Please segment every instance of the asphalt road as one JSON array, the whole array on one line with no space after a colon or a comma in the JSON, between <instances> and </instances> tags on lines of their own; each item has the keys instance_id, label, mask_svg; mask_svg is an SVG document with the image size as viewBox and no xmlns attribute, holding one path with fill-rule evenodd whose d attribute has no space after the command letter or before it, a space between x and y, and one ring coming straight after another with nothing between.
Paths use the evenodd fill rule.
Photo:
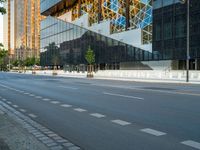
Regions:
<instances>
[{"instance_id":1,"label":"asphalt road","mask_svg":"<svg viewBox=\"0 0 200 150\"><path fill-rule=\"evenodd\" d=\"M0 73L0 96L4 97L9 100L12 107L17 105L17 109L26 115L29 115L34 120L46 127L52 130L59 135L71 141L85 150L175 150L185 150L200 149L200 85L180 84L172 84L150 83L104 80L86 79L51 77L18 74L4 73Z\"/></svg>"}]
</instances>

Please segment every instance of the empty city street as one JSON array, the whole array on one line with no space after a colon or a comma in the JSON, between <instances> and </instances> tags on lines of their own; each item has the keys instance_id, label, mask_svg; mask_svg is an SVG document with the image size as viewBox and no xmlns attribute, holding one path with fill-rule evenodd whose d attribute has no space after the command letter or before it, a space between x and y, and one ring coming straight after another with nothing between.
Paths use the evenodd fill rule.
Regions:
<instances>
[{"instance_id":1,"label":"empty city street","mask_svg":"<svg viewBox=\"0 0 200 150\"><path fill-rule=\"evenodd\" d=\"M84 150L175 150L191 150L200 149L200 85L188 84L178 84L150 83L125 81L103 80L80 78L69 78L33 75L29 75L14 73L6 73L0 72L0 104L4 109L7 105L17 111L30 118L34 121L74 144Z\"/></svg>"}]
</instances>

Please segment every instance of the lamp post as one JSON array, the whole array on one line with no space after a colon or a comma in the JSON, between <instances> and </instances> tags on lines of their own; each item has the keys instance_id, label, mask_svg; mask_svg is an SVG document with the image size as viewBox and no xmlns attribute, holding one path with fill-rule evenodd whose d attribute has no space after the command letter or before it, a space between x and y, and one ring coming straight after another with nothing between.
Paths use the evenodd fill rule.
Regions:
<instances>
[{"instance_id":1,"label":"lamp post","mask_svg":"<svg viewBox=\"0 0 200 150\"><path fill-rule=\"evenodd\" d=\"M186 58L187 56L186 61L186 82L189 82L189 70L190 56L190 0L184 0L180 0L180 3L185 4L186 2L187 1L187 47Z\"/></svg>"}]
</instances>

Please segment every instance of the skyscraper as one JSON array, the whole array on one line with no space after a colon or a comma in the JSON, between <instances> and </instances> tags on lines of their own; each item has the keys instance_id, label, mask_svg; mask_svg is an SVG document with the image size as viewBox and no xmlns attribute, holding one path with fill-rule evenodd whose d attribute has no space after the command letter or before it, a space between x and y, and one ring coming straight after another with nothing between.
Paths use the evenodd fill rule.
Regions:
<instances>
[{"instance_id":1,"label":"skyscraper","mask_svg":"<svg viewBox=\"0 0 200 150\"><path fill-rule=\"evenodd\" d=\"M4 44L5 46L14 57L14 58L22 60L26 59L28 57L39 57L40 40L40 0L9 0L5 3L5 7L7 10L7 15L4 16Z\"/></svg>"}]
</instances>

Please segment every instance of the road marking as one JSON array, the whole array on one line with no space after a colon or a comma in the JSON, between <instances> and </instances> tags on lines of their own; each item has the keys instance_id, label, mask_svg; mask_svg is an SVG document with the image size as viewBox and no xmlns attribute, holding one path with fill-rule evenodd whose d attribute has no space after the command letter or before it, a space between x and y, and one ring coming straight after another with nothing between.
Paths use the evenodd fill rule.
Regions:
<instances>
[{"instance_id":1,"label":"road marking","mask_svg":"<svg viewBox=\"0 0 200 150\"><path fill-rule=\"evenodd\" d=\"M86 112L87 110L79 108L75 108L74 110L80 112Z\"/></svg>"},{"instance_id":2,"label":"road marking","mask_svg":"<svg viewBox=\"0 0 200 150\"><path fill-rule=\"evenodd\" d=\"M26 110L24 109L20 109L21 112L26 112Z\"/></svg>"},{"instance_id":3,"label":"road marking","mask_svg":"<svg viewBox=\"0 0 200 150\"><path fill-rule=\"evenodd\" d=\"M18 108L18 105L13 105L13 107Z\"/></svg>"},{"instance_id":4,"label":"road marking","mask_svg":"<svg viewBox=\"0 0 200 150\"><path fill-rule=\"evenodd\" d=\"M32 97L36 95L32 94L29 94L29 96L31 96Z\"/></svg>"},{"instance_id":5,"label":"road marking","mask_svg":"<svg viewBox=\"0 0 200 150\"><path fill-rule=\"evenodd\" d=\"M51 101L52 104L59 104L61 102L57 101Z\"/></svg>"},{"instance_id":6,"label":"road marking","mask_svg":"<svg viewBox=\"0 0 200 150\"><path fill-rule=\"evenodd\" d=\"M72 107L72 105L64 104L60 106L62 107L66 107L67 108Z\"/></svg>"},{"instance_id":7,"label":"road marking","mask_svg":"<svg viewBox=\"0 0 200 150\"><path fill-rule=\"evenodd\" d=\"M1 100L6 101L8 100L4 98Z\"/></svg>"},{"instance_id":8,"label":"road marking","mask_svg":"<svg viewBox=\"0 0 200 150\"><path fill-rule=\"evenodd\" d=\"M50 101L50 99L46 98L41 99L44 101Z\"/></svg>"},{"instance_id":9,"label":"road marking","mask_svg":"<svg viewBox=\"0 0 200 150\"><path fill-rule=\"evenodd\" d=\"M166 135L166 133L158 131L153 129L147 128L143 129L141 129L141 131L152 135L159 136Z\"/></svg>"},{"instance_id":10,"label":"road marking","mask_svg":"<svg viewBox=\"0 0 200 150\"><path fill-rule=\"evenodd\" d=\"M12 102L8 101L7 102L8 104L12 104Z\"/></svg>"},{"instance_id":11,"label":"road marking","mask_svg":"<svg viewBox=\"0 0 200 150\"><path fill-rule=\"evenodd\" d=\"M37 116L33 114L29 114L30 117L34 118L38 117Z\"/></svg>"},{"instance_id":12,"label":"road marking","mask_svg":"<svg viewBox=\"0 0 200 150\"><path fill-rule=\"evenodd\" d=\"M195 148L200 150L200 143L198 142L193 141L191 140L187 140L189 141L185 141L181 142L182 144Z\"/></svg>"},{"instance_id":13,"label":"road marking","mask_svg":"<svg viewBox=\"0 0 200 150\"><path fill-rule=\"evenodd\" d=\"M39 99L43 97L40 96L35 96L35 98Z\"/></svg>"},{"instance_id":14,"label":"road marking","mask_svg":"<svg viewBox=\"0 0 200 150\"><path fill-rule=\"evenodd\" d=\"M31 93L24 92L25 95L29 95Z\"/></svg>"},{"instance_id":15,"label":"road marking","mask_svg":"<svg viewBox=\"0 0 200 150\"><path fill-rule=\"evenodd\" d=\"M130 125L132 123L125 121L121 120L117 119L119 120L111 120L111 122L124 126L126 125Z\"/></svg>"},{"instance_id":16,"label":"road marking","mask_svg":"<svg viewBox=\"0 0 200 150\"><path fill-rule=\"evenodd\" d=\"M66 86L57 86L59 87L67 89L78 90L78 88Z\"/></svg>"},{"instance_id":17,"label":"road marking","mask_svg":"<svg viewBox=\"0 0 200 150\"><path fill-rule=\"evenodd\" d=\"M93 113L91 114L90 115L97 118L102 118L106 116L98 113Z\"/></svg>"},{"instance_id":18,"label":"road marking","mask_svg":"<svg viewBox=\"0 0 200 150\"><path fill-rule=\"evenodd\" d=\"M103 92L103 94L112 96L116 96L128 98L142 100L144 100L144 98L131 96L127 95L116 94L114 93Z\"/></svg>"}]
</instances>

